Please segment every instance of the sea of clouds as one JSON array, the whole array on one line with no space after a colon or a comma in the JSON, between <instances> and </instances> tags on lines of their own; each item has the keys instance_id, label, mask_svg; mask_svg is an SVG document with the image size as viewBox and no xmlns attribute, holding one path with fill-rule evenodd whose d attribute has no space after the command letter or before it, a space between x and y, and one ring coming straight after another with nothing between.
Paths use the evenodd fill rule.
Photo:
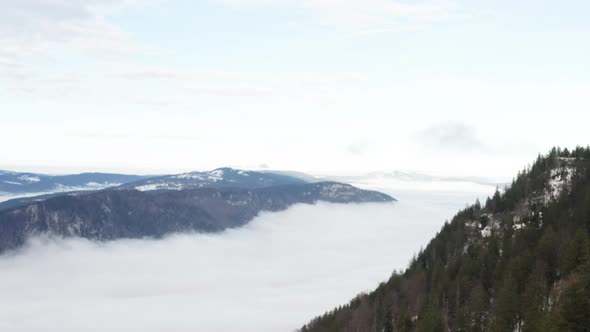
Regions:
<instances>
[{"instance_id":1,"label":"sea of clouds","mask_svg":"<svg viewBox=\"0 0 590 332\"><path fill-rule=\"evenodd\" d=\"M343 205L323 203L315 205L297 205L281 212L261 214L246 226L216 234L180 234L161 239L121 240L101 243L80 239L34 238L21 250L0 256L0 331L277 331L293 331L314 317L338 305L346 303L357 293L370 290L389 277L393 270L405 268L412 256L435 235L445 221L458 209L483 194L470 192L414 192L405 190L397 193L398 202Z\"/></svg>"}]
</instances>

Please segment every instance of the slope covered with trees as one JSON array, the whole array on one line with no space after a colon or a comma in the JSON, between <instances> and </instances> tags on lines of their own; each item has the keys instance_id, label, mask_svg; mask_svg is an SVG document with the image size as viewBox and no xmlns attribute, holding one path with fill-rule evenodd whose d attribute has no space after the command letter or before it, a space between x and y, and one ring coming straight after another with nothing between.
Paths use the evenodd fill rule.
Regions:
<instances>
[{"instance_id":1,"label":"slope covered with trees","mask_svg":"<svg viewBox=\"0 0 590 332\"><path fill-rule=\"evenodd\" d=\"M359 295L349 303L324 314L301 328L302 332L336 331L526 331L590 331L590 148L579 147L572 151L555 148L548 154L537 158L533 165L520 172L509 187L502 191L498 191L482 205L478 202L461 211L414 257L406 270L393 273L389 280L370 293Z\"/></svg>"}]
</instances>

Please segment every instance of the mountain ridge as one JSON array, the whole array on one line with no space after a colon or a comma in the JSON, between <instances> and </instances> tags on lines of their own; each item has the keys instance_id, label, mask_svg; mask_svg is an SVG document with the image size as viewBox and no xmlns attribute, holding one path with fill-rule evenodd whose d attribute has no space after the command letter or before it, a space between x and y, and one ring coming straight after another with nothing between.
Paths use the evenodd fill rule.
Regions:
<instances>
[{"instance_id":1,"label":"mountain ridge","mask_svg":"<svg viewBox=\"0 0 590 332\"><path fill-rule=\"evenodd\" d=\"M0 189L2 185L2 181L9 184L11 188L4 186L5 192L0 191L0 210L60 195L65 193L75 195L88 191L95 191L109 188L126 189L136 189L141 191L158 190L178 190L208 187L229 187L258 188L283 184L305 183L310 181L297 176L267 171L262 172L236 169L228 167L223 167L208 171L195 171L177 174L159 175L128 175L112 173L85 173L65 175L48 175L36 173L29 173L6 171L0 171ZM28 179L34 184L23 187L22 184L7 180L8 178L15 179Z\"/></svg>"},{"instance_id":2,"label":"mountain ridge","mask_svg":"<svg viewBox=\"0 0 590 332\"><path fill-rule=\"evenodd\" d=\"M226 187L259 188L285 184L306 183L307 181L294 176L269 172L265 172L237 169L229 167L223 167L208 171L195 171L177 174L157 176L125 184L118 186L123 189L136 189L141 191L158 190L174 190L191 189L207 187L213 187L217 188Z\"/></svg>"},{"instance_id":3,"label":"mountain ridge","mask_svg":"<svg viewBox=\"0 0 590 332\"><path fill-rule=\"evenodd\" d=\"M0 193L9 194L20 194L44 192L61 192L77 190L96 190L119 185L124 183L136 181L149 177L150 176L111 173L87 172L75 174L59 175L52 175L37 173L0 170Z\"/></svg>"},{"instance_id":4,"label":"mountain ridge","mask_svg":"<svg viewBox=\"0 0 590 332\"><path fill-rule=\"evenodd\" d=\"M177 190L157 190L141 191L133 189L112 188L94 192L61 195L19 206L0 210L0 252L17 248L23 244L29 236L47 233L65 237L76 236L96 240L112 240L122 238L158 237L175 232L216 232L229 228L242 226L253 219L261 211L281 211L296 203L312 204L321 201L337 203L388 202L396 201L390 196L379 192L364 190L345 184L333 182L305 183L285 184L261 188L211 187Z\"/></svg>"}]
</instances>

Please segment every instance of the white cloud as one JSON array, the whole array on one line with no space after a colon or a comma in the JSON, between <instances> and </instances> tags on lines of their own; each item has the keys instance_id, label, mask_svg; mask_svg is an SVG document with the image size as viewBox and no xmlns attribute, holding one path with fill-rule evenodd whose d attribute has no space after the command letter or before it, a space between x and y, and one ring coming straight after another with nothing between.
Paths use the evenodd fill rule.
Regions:
<instances>
[{"instance_id":1,"label":"white cloud","mask_svg":"<svg viewBox=\"0 0 590 332\"><path fill-rule=\"evenodd\" d=\"M0 76L5 78L16 79L21 80L30 78L34 76L34 70L30 67L16 61L8 57L4 57L0 55Z\"/></svg>"},{"instance_id":2,"label":"white cloud","mask_svg":"<svg viewBox=\"0 0 590 332\"><path fill-rule=\"evenodd\" d=\"M189 67L163 66L145 66L129 69L121 69L122 73L121 76L126 79L143 81L144 80L168 80L181 81L204 80L211 80L236 77L239 73L223 70L216 70L196 69Z\"/></svg>"},{"instance_id":3,"label":"white cloud","mask_svg":"<svg viewBox=\"0 0 590 332\"><path fill-rule=\"evenodd\" d=\"M193 93L206 95L225 96L261 96L268 95L272 93L272 89L265 87L249 84L242 84L220 85L195 85L185 88L189 91Z\"/></svg>"},{"instance_id":4,"label":"white cloud","mask_svg":"<svg viewBox=\"0 0 590 332\"><path fill-rule=\"evenodd\" d=\"M306 9L319 19L320 24L334 26L339 26L367 32L375 32L397 30L409 27L415 28L417 23L427 23L443 20L460 15L460 9L456 1L446 0L406 1L392 0L368 0L364 1L348 0L305 0L301 1L281 0L216 0L222 3L235 7L254 6L258 7L271 6L286 6Z\"/></svg>"},{"instance_id":5,"label":"white cloud","mask_svg":"<svg viewBox=\"0 0 590 332\"><path fill-rule=\"evenodd\" d=\"M370 289L389 276L394 268L404 268L414 252L440 229L445 217L466 203L466 196L428 196L422 192L417 199L408 199L402 194L400 204L335 205L331 204L299 205L278 213L264 213L245 227L213 235L177 235L161 240L124 240L102 243L76 239L62 240L34 239L27 248L15 254L0 257L0 330L39 331L196 331L291 331L326 310L346 302L358 292Z\"/></svg>"},{"instance_id":6,"label":"white cloud","mask_svg":"<svg viewBox=\"0 0 590 332\"><path fill-rule=\"evenodd\" d=\"M128 33L108 20L108 16L114 12L125 9L136 3L128 0L92 0L88 1L78 0L0 0L0 49L0 58L9 59L17 63L21 64L31 60L40 60L57 59L60 54L118 54L132 52L142 49L132 39Z\"/></svg>"},{"instance_id":7,"label":"white cloud","mask_svg":"<svg viewBox=\"0 0 590 332\"><path fill-rule=\"evenodd\" d=\"M346 146L346 150L350 153L354 155L361 155L365 153L369 147L369 143L368 142L363 140L363 141L352 142Z\"/></svg>"},{"instance_id":8,"label":"white cloud","mask_svg":"<svg viewBox=\"0 0 590 332\"><path fill-rule=\"evenodd\" d=\"M467 152L478 151L482 152L488 151L488 147L481 141L475 128L462 123L447 122L433 125L419 132L417 135L418 140L432 148L446 150Z\"/></svg>"},{"instance_id":9,"label":"white cloud","mask_svg":"<svg viewBox=\"0 0 590 332\"><path fill-rule=\"evenodd\" d=\"M196 95L225 96L262 96L274 93L272 89L261 83L247 83L250 81L255 81L257 77L246 77L242 73L220 70L212 70L189 68L185 68L170 66L155 66L151 67L141 67L129 70L121 69L122 73L118 76L125 79L143 83L148 83L153 82L157 84L165 81L176 86L175 92L178 93L185 99L191 100ZM172 104L173 102L164 100L156 101L151 97L131 97L140 103L164 106L165 103Z\"/></svg>"}]
</instances>

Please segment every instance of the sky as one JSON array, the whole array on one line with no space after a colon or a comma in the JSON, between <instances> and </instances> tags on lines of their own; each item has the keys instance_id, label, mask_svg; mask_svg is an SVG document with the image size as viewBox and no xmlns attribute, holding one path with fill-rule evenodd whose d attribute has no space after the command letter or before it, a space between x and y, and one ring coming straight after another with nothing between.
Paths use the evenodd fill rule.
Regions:
<instances>
[{"instance_id":1,"label":"sky","mask_svg":"<svg viewBox=\"0 0 590 332\"><path fill-rule=\"evenodd\" d=\"M223 166L296 170L314 173L348 174L402 169L445 175L478 175L510 177L555 144L568 147L588 144L587 124L590 119L590 23L587 19L589 1L381 0L195 0L0 0L0 168L57 173L88 171L156 173L212 169Z\"/></svg>"}]
</instances>

